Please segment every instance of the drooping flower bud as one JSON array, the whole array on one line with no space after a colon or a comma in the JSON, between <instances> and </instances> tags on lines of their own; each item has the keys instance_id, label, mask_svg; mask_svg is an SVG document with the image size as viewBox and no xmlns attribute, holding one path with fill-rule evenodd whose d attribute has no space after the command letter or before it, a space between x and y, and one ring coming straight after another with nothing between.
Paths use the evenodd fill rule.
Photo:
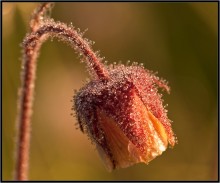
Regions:
<instances>
[{"instance_id":1,"label":"drooping flower bud","mask_svg":"<svg viewBox=\"0 0 220 183\"><path fill-rule=\"evenodd\" d=\"M162 103L162 95L158 93L158 87L162 87L169 92L169 89L165 82L161 80L149 71L138 65L127 66L121 65L111 66L107 67L109 74L109 80L92 80L77 93L74 105L81 131L87 134L96 145L98 150L108 169L111 170L117 168L124 168L140 162L147 163L166 150L168 144L175 146L175 138L171 126L170 121L167 116L167 112Z\"/></svg>"}]
</instances>

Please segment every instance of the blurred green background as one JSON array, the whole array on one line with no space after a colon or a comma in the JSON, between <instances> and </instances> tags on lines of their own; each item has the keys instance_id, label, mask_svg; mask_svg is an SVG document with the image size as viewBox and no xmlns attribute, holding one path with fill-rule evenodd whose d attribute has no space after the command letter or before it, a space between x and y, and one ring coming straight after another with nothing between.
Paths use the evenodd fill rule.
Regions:
<instances>
[{"instance_id":1,"label":"blurred green background","mask_svg":"<svg viewBox=\"0 0 220 183\"><path fill-rule=\"evenodd\" d=\"M75 89L81 88L88 75L85 69L85 65L79 62L77 55L70 47L56 40L46 42L42 47L37 70L37 76L33 118L32 119L32 131L30 159L30 180L37 180L217 180L218 165L217 112L217 34L218 30L217 19L217 3L141 3L87 3L56 3L52 13L53 19L68 23L72 22L74 26L84 30L88 28L85 37L96 42L93 50L101 50L101 56L105 56L109 63L121 61L125 64L127 60L143 62L146 68L158 72L159 76L168 80L171 87L171 95L164 94L165 103L169 104L168 109L168 115L173 122L173 129L178 138L178 143L173 149L169 149L147 165L143 164L138 164L128 168L116 170L111 173L107 172L101 161L95 148L89 141L88 137L75 128L76 119L71 116L71 100ZM38 3L8 3L4 2L2 10L3 15L2 60L3 72L2 85L3 89L2 154L3 180L12 180L15 161L15 141L18 87L20 87L21 49L19 45L27 32L30 15Z\"/></svg>"}]
</instances>

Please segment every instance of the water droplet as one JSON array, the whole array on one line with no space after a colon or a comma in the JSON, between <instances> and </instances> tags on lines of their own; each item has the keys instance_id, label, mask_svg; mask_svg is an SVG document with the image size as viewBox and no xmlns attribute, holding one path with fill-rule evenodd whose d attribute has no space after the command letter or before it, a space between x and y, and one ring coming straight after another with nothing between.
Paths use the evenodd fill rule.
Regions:
<instances>
[{"instance_id":1,"label":"water droplet","mask_svg":"<svg viewBox=\"0 0 220 183\"><path fill-rule=\"evenodd\" d=\"M128 66L129 65L131 61L129 59L126 64Z\"/></svg>"}]
</instances>

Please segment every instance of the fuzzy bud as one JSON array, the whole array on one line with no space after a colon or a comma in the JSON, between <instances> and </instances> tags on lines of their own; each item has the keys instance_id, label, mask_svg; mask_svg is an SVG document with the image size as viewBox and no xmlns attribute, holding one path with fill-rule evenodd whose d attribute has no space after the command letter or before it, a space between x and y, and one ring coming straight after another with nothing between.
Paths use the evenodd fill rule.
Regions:
<instances>
[{"instance_id":1,"label":"fuzzy bud","mask_svg":"<svg viewBox=\"0 0 220 183\"><path fill-rule=\"evenodd\" d=\"M86 133L96 145L99 152L108 170L111 170L117 168L124 168L140 162L147 163L165 151L168 145L175 146L175 138L171 126L170 121L167 116L167 112L162 103L161 94L158 93L158 86L163 88L169 92L169 89L165 82L161 80L149 71L138 65L127 66L121 65L111 66L107 67L109 74L109 80L92 80L79 91L75 97L75 101L74 106L76 110L76 115L82 132Z\"/></svg>"}]
</instances>

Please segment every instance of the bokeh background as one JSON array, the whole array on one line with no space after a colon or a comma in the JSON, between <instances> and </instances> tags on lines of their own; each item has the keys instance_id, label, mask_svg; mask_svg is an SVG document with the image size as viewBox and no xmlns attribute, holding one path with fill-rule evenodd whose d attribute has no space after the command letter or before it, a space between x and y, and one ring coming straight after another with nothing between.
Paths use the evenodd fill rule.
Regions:
<instances>
[{"instance_id":1,"label":"bokeh background","mask_svg":"<svg viewBox=\"0 0 220 183\"><path fill-rule=\"evenodd\" d=\"M70 115L72 105L71 100L75 90L81 88L88 75L84 64L79 62L77 55L70 47L56 40L46 42L42 47L37 69L36 90L32 123L32 131L30 159L30 180L37 180L217 180L218 163L217 86L217 34L218 30L217 17L217 3L157 3L87 3L56 3L52 13L53 19L68 23L72 22L74 26L84 30L88 28L85 37L95 41L94 50L100 50L101 55L106 57L109 63L120 61L125 64L127 60L143 62L146 68L158 72L159 76L168 80L171 87L171 95L164 94L165 103L169 104L168 109L168 114L173 123L173 128L178 138L178 143L173 149L169 149L147 165L143 164L138 164L128 168L116 170L111 173L107 172L101 161L95 148L88 139L88 137L75 128L76 119ZM3 114L2 123L2 180L13 180L13 172L15 161L15 141L18 87L20 87L21 49L19 45L27 32L30 15L38 3L3 3L2 4L2 47L2 69L3 73L2 84L2 110Z\"/></svg>"}]
</instances>

